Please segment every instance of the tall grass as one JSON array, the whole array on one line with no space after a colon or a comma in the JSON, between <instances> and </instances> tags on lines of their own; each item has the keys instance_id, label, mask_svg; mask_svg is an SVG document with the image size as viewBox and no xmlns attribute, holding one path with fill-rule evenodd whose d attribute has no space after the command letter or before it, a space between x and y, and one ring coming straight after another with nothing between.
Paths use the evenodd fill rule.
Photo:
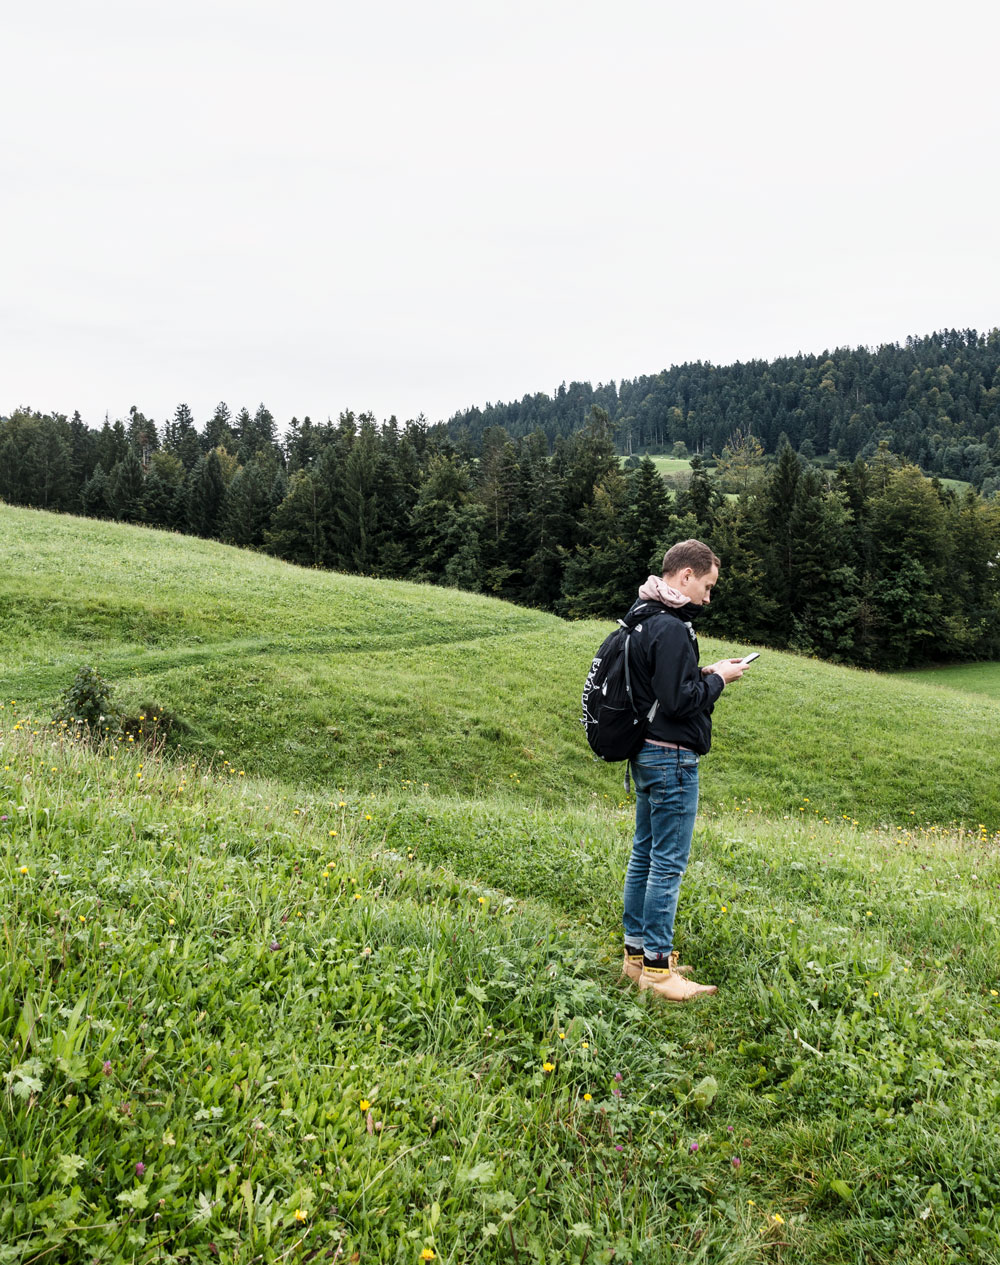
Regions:
<instances>
[{"instance_id":1,"label":"tall grass","mask_svg":"<svg viewBox=\"0 0 1000 1265\"><path fill-rule=\"evenodd\" d=\"M320 1252L406 1262L432 1250L440 1260L631 1260L808 1261L987 1259L1000 1248L996 1051L1000 1046L996 840L935 830L873 833L808 817L775 823L748 812L715 815L700 828L679 922L680 945L722 992L698 1008L648 1006L618 980L619 891L629 836L628 812L602 802L568 811L446 799L400 787L393 795L309 794L248 778L232 765L180 766L132 748L93 753L27 727L3 738L4 983L0 1021L6 1052L0 1260L278 1260Z\"/></svg>"}]
</instances>

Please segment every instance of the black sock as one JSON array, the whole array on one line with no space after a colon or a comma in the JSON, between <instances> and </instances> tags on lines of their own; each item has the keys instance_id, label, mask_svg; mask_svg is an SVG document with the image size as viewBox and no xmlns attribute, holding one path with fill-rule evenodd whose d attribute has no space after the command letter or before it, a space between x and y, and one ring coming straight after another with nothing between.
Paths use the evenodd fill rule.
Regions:
<instances>
[{"instance_id":1,"label":"black sock","mask_svg":"<svg viewBox=\"0 0 1000 1265\"><path fill-rule=\"evenodd\" d=\"M643 956L643 951L641 947L638 947L625 942L624 950L627 957L632 958Z\"/></svg>"}]
</instances>

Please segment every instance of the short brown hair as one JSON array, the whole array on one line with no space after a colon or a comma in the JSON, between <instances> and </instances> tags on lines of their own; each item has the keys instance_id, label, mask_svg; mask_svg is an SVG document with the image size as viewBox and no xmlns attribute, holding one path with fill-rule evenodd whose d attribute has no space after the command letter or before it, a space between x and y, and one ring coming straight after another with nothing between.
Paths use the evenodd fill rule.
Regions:
<instances>
[{"instance_id":1,"label":"short brown hair","mask_svg":"<svg viewBox=\"0 0 1000 1265\"><path fill-rule=\"evenodd\" d=\"M721 565L719 557L706 545L694 538L675 543L664 555L662 572L664 576L674 574L687 567L691 568L694 575L700 578L713 568Z\"/></svg>"}]
</instances>

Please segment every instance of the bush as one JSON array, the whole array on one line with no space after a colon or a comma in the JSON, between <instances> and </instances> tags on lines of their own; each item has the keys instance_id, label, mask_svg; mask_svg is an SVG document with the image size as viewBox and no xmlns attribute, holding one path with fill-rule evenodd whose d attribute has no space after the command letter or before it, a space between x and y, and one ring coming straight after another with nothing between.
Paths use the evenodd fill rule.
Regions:
<instances>
[{"instance_id":1,"label":"bush","mask_svg":"<svg viewBox=\"0 0 1000 1265\"><path fill-rule=\"evenodd\" d=\"M84 724L95 730L106 720L117 721L117 712L112 701L112 686L92 666L86 665L78 670L72 683L61 697L61 704L55 715L55 719L69 724Z\"/></svg>"}]
</instances>

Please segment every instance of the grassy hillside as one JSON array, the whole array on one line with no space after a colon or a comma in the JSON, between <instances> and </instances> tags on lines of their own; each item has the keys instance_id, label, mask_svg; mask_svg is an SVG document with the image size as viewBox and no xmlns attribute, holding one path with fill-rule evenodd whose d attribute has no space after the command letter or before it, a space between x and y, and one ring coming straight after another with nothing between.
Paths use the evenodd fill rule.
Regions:
<instances>
[{"instance_id":1,"label":"grassy hillside","mask_svg":"<svg viewBox=\"0 0 1000 1265\"><path fill-rule=\"evenodd\" d=\"M1000 1035L997 841L936 831L869 833L804 817L772 822L747 811L702 823L677 925L680 947L723 991L697 1008L647 1006L618 979L620 885L628 844L628 814L613 807L530 808L504 800L441 800L425 794L321 796L120 747L93 754L23 728L0 735L2 1137L0 1156L0 1261L88 1262L353 1260L721 1262L994 1261L1000 1252L1000 1100L994 1074Z\"/></svg>"},{"instance_id":2,"label":"grassy hillside","mask_svg":"<svg viewBox=\"0 0 1000 1265\"><path fill-rule=\"evenodd\" d=\"M593 1262L837 1265L1000 1261L1000 1101L994 1072L1000 1043L1000 839L990 761L995 702L766 652L749 678L719 702L719 748L704 765L705 802L677 923L678 946L721 994L692 1008L649 1005L619 979L621 881L630 843L630 807L619 802L619 771L590 763L576 721L576 695L602 626L571 624L469 595L307 572L237 551L151 532L0 509L2 704L0 712L0 1113L0 1263L372 1261ZM186 725L178 751L114 741L91 751L40 720L83 660L96 662L135 709L150 699L174 709Z\"/></svg>"},{"instance_id":3,"label":"grassy hillside","mask_svg":"<svg viewBox=\"0 0 1000 1265\"><path fill-rule=\"evenodd\" d=\"M621 769L592 762L578 723L580 692L589 661L609 625L563 620L475 595L294 568L260 555L159 532L0 506L0 695L43 721L82 663L91 662L111 680L133 712L158 704L180 718L182 749L312 788L339 786L389 791L410 785L442 794L495 796L550 805L620 794ZM747 802L774 813L810 812L867 823L963 823L1000 829L1000 790L992 757L1000 703L767 651L740 685L729 688L717 707L717 746L703 767L705 807ZM704 660L747 649L703 639Z\"/></svg>"}]
</instances>

